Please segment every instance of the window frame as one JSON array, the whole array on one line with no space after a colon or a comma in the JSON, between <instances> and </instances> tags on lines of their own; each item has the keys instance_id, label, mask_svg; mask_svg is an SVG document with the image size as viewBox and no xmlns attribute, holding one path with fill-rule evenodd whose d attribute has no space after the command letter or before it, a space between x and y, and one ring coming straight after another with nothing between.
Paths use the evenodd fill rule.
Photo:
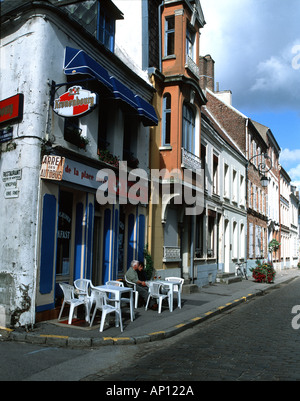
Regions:
<instances>
[{"instance_id":1,"label":"window frame","mask_svg":"<svg viewBox=\"0 0 300 401\"><path fill-rule=\"evenodd\" d=\"M164 41L165 39L164 48L164 57L173 56L175 53L175 17L174 15L170 15L165 17L165 24ZM170 22L171 20L172 22L173 27L169 28Z\"/></svg>"},{"instance_id":2,"label":"window frame","mask_svg":"<svg viewBox=\"0 0 300 401\"><path fill-rule=\"evenodd\" d=\"M196 117L195 113L193 109L189 104L185 103L183 105L182 127L182 147L189 152L193 154L195 154L195 137L196 121Z\"/></svg>"},{"instance_id":3,"label":"window frame","mask_svg":"<svg viewBox=\"0 0 300 401\"><path fill-rule=\"evenodd\" d=\"M170 146L171 142L171 97L170 93L166 93L163 97L163 115L162 136L162 146Z\"/></svg>"}]
</instances>

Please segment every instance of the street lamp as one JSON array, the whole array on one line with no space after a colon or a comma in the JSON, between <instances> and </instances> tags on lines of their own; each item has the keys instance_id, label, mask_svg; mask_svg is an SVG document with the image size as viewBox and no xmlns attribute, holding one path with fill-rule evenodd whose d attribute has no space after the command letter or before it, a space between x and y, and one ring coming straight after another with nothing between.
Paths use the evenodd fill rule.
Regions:
<instances>
[{"instance_id":1,"label":"street lamp","mask_svg":"<svg viewBox=\"0 0 300 401\"><path fill-rule=\"evenodd\" d=\"M267 187L269 183L269 179L267 178L266 173L271 170L272 166L272 161L271 157L269 157L267 153L260 153L260 154L252 156L249 160L247 164L247 171L249 165L252 160L253 159L259 157L264 156L264 158L258 165L258 169L261 176L260 180L261 182L262 187L266 188ZM267 158L270 162L270 166L269 168L266 164L266 160Z\"/></svg>"}]
</instances>

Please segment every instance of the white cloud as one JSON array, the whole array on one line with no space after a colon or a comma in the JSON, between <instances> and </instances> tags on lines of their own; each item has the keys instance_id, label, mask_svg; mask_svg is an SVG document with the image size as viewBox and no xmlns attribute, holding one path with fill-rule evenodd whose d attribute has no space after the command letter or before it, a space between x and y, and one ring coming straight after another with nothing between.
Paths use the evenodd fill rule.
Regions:
<instances>
[{"instance_id":1,"label":"white cloud","mask_svg":"<svg viewBox=\"0 0 300 401\"><path fill-rule=\"evenodd\" d=\"M300 149L295 149L291 150L286 148L282 150L281 149L280 158L280 162L287 162L285 163L291 162L295 162L299 161L300 163Z\"/></svg>"},{"instance_id":2,"label":"white cloud","mask_svg":"<svg viewBox=\"0 0 300 401\"><path fill-rule=\"evenodd\" d=\"M295 167L291 168L288 172L289 175L292 180L300 181L300 164L299 164Z\"/></svg>"},{"instance_id":3,"label":"white cloud","mask_svg":"<svg viewBox=\"0 0 300 401\"><path fill-rule=\"evenodd\" d=\"M300 55L299 22L300 0L289 0L288 4L279 0L266 0L262 1L252 0L201 0L204 15L207 23L201 31L201 55L210 54L215 61L215 76L221 90L230 89L233 93L233 101L237 108L257 109L262 108L275 109L279 110L284 108L297 109L300 99L300 93L298 89L300 84Z\"/></svg>"}]
</instances>

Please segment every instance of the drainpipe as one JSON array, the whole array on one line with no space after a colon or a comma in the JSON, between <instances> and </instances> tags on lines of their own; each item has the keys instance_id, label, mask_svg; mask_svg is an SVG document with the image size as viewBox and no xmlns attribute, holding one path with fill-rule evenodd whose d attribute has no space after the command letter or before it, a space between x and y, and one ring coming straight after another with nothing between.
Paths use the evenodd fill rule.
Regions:
<instances>
[{"instance_id":1,"label":"drainpipe","mask_svg":"<svg viewBox=\"0 0 300 401\"><path fill-rule=\"evenodd\" d=\"M162 8L164 5L164 1L162 1L158 8L158 18L159 36L159 67L160 73L162 70L162 26L161 19L162 11L161 13Z\"/></svg>"},{"instance_id":2,"label":"drainpipe","mask_svg":"<svg viewBox=\"0 0 300 401\"><path fill-rule=\"evenodd\" d=\"M195 217L196 216L192 215L191 222L191 237L190 254L190 275L192 279L192 283L194 284L194 235L195 221Z\"/></svg>"}]
</instances>

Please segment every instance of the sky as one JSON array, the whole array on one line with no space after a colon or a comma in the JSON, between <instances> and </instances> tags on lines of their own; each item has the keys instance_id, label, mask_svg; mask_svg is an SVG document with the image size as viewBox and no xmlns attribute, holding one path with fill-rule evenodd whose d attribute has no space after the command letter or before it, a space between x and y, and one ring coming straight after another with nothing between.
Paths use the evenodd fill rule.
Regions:
<instances>
[{"instance_id":1,"label":"sky","mask_svg":"<svg viewBox=\"0 0 300 401\"><path fill-rule=\"evenodd\" d=\"M232 105L248 117L270 128L281 150L280 163L290 176L292 184L300 188L300 39L300 0L200 0L206 23L201 32L200 56L210 54L215 61L215 82L219 82L219 90L232 90Z\"/></svg>"}]
</instances>

